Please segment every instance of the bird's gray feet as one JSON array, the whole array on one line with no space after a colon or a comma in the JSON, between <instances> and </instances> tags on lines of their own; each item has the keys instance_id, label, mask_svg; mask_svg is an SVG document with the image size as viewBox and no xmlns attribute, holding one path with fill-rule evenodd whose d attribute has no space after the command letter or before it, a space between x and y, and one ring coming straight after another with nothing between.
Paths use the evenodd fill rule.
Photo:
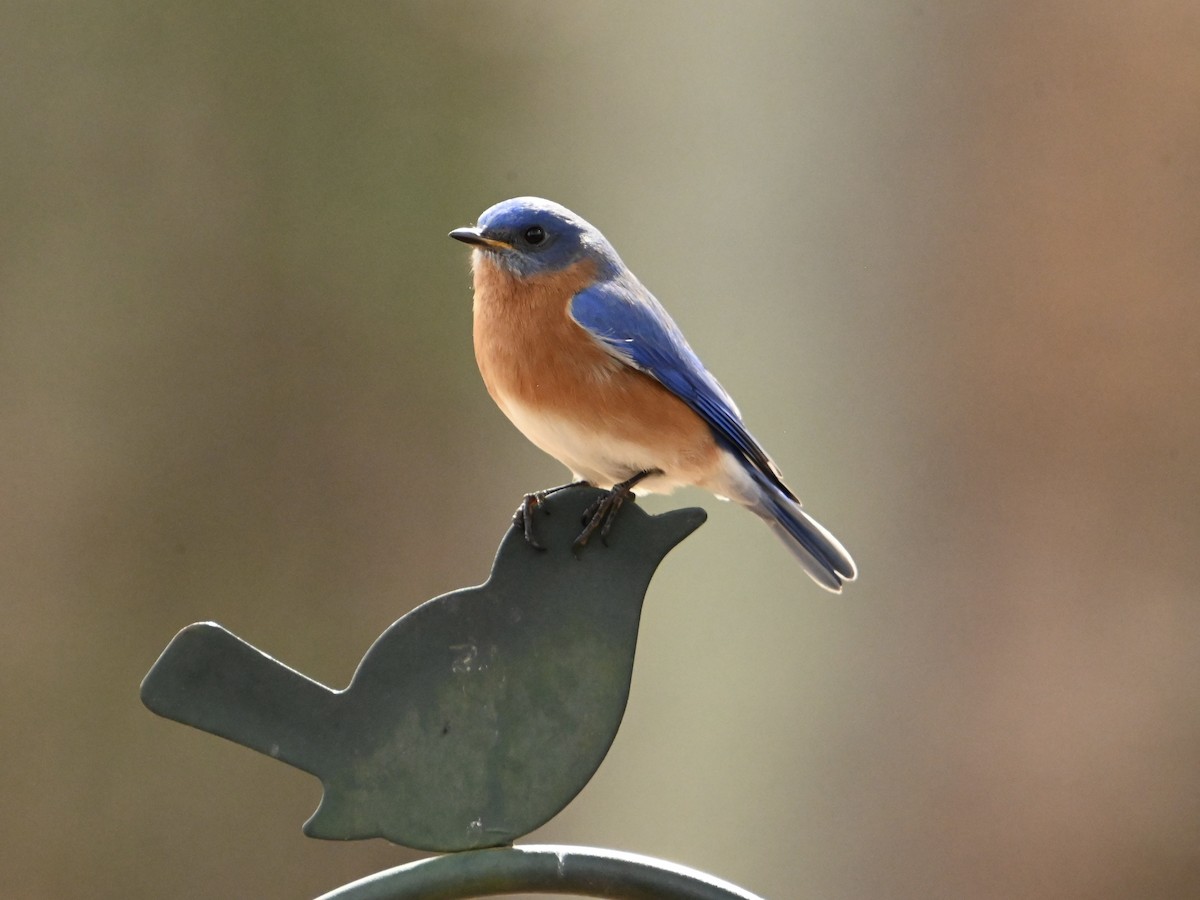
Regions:
<instances>
[{"instance_id":1,"label":"bird's gray feet","mask_svg":"<svg viewBox=\"0 0 1200 900\"><path fill-rule=\"evenodd\" d=\"M577 481L544 490L526 494L514 514L512 519L514 526L521 530L527 543L534 548L540 550L546 549L536 538L533 525L533 512L542 505L545 498L555 493L571 488L586 485L586 481Z\"/></svg>"},{"instance_id":2,"label":"bird's gray feet","mask_svg":"<svg viewBox=\"0 0 1200 900\"><path fill-rule=\"evenodd\" d=\"M626 501L634 499L633 488L646 477L661 473L656 470L648 470L641 472L626 480L615 485L605 494L588 507L582 518L584 529L574 542L573 548L577 555L585 547L592 536L599 530L601 542L607 546L607 539L618 513Z\"/></svg>"}]
</instances>

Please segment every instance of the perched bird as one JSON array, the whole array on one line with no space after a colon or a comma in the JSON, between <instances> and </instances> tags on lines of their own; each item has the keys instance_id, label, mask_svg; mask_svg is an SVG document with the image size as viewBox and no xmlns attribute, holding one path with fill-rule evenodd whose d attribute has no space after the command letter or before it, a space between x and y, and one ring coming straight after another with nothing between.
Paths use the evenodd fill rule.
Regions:
<instances>
[{"instance_id":1,"label":"perched bird","mask_svg":"<svg viewBox=\"0 0 1200 900\"><path fill-rule=\"evenodd\" d=\"M541 198L521 197L499 202L480 215L477 226L456 229L448 236L473 246L474 350L487 389L502 411L534 444L568 466L576 481L611 490L591 515L576 544L583 545L598 529L605 537L617 512L634 491L666 492L680 485L696 485L740 504L761 517L784 542L816 583L835 593L858 573L849 554L834 536L805 512L770 458L745 427L735 402L703 365L667 312L626 266L600 231L563 206ZM516 517L536 547L531 518L547 492L527 495Z\"/></svg>"}]
</instances>

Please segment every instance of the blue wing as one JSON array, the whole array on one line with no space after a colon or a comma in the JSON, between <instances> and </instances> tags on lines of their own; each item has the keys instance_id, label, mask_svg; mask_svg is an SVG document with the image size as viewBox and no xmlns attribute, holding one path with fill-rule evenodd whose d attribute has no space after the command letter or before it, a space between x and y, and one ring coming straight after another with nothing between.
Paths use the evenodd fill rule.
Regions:
<instances>
[{"instance_id":1,"label":"blue wing","mask_svg":"<svg viewBox=\"0 0 1200 900\"><path fill-rule=\"evenodd\" d=\"M569 309L571 317L620 360L656 379L702 417L726 447L738 453L791 499L797 499L783 483L778 470L764 450L746 429L736 406L726 391L705 368L661 304L639 284L616 280L597 283L573 296Z\"/></svg>"}]
</instances>

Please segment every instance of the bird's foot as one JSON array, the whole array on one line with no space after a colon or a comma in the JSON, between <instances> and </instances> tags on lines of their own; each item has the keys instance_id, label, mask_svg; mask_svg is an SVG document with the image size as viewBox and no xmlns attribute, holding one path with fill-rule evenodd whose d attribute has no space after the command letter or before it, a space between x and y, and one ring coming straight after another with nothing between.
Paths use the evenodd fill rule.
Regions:
<instances>
[{"instance_id":1,"label":"bird's foot","mask_svg":"<svg viewBox=\"0 0 1200 900\"><path fill-rule=\"evenodd\" d=\"M540 550L546 549L536 538L533 525L533 512L543 505L543 501L552 494L574 487L586 485L586 481L577 481L544 490L526 494L514 514L512 521L514 526L521 530L527 543L534 548Z\"/></svg>"},{"instance_id":2,"label":"bird's foot","mask_svg":"<svg viewBox=\"0 0 1200 900\"><path fill-rule=\"evenodd\" d=\"M601 542L607 546L610 531L619 511L627 500L633 500L635 496L633 489L642 479L659 472L651 470L641 472L630 478L613 486L613 488L588 507L581 520L585 527L572 545L577 556L595 533L599 531Z\"/></svg>"}]
</instances>

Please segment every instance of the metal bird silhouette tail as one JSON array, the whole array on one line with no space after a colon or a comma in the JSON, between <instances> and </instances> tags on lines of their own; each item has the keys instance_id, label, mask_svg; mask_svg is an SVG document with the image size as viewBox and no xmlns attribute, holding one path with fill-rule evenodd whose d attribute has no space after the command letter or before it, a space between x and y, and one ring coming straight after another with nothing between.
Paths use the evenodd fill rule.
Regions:
<instances>
[{"instance_id":1,"label":"metal bird silhouette tail","mask_svg":"<svg viewBox=\"0 0 1200 900\"><path fill-rule=\"evenodd\" d=\"M191 624L176 635L142 682L141 697L146 706L157 714L218 735L317 775L314 760L320 760L337 715L340 694L280 663L213 622Z\"/></svg>"},{"instance_id":2,"label":"metal bird silhouette tail","mask_svg":"<svg viewBox=\"0 0 1200 900\"><path fill-rule=\"evenodd\" d=\"M849 553L833 535L800 507L799 503L787 495L763 473L748 465L746 469L756 488L754 496L734 498L763 519L800 562L807 573L821 586L834 593L840 593L843 583L857 578L856 567Z\"/></svg>"}]
</instances>

